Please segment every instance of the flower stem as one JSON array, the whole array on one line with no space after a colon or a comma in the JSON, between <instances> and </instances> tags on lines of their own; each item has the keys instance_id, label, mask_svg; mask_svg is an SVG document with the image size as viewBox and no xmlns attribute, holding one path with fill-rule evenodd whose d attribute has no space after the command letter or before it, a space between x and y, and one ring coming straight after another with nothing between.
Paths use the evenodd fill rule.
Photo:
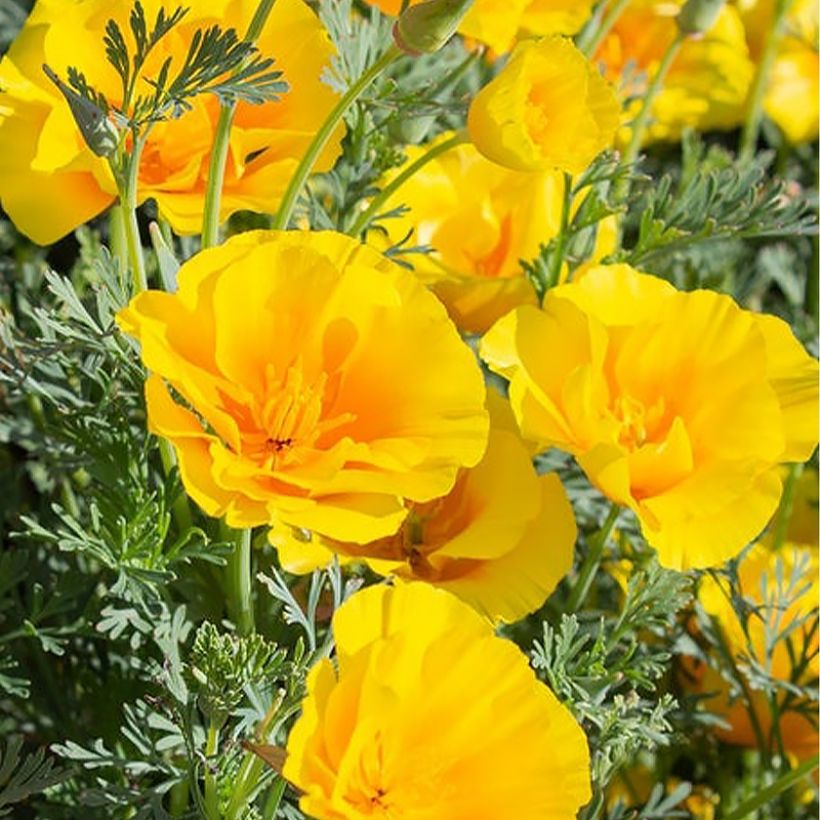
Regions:
<instances>
[{"instance_id":1,"label":"flower stem","mask_svg":"<svg viewBox=\"0 0 820 820\"><path fill-rule=\"evenodd\" d=\"M628 4L631 0L615 0L609 7L598 25L593 25L584 30L578 39L576 45L588 57L592 57L604 39L611 30Z\"/></svg>"},{"instance_id":2,"label":"flower stem","mask_svg":"<svg viewBox=\"0 0 820 820\"><path fill-rule=\"evenodd\" d=\"M750 91L749 104L741 136L739 150L739 159L744 160L750 159L755 150L763 114L763 104L770 74L782 36L785 18L794 0L776 0L774 7L773 17Z\"/></svg>"},{"instance_id":3,"label":"flower stem","mask_svg":"<svg viewBox=\"0 0 820 820\"><path fill-rule=\"evenodd\" d=\"M221 815L219 808L219 799L216 782L212 773L206 767L205 776L205 804L207 811L209 820L219 820ZM205 756L209 761L218 752L220 729L219 725L212 719L209 724L206 743Z\"/></svg>"},{"instance_id":4,"label":"flower stem","mask_svg":"<svg viewBox=\"0 0 820 820\"><path fill-rule=\"evenodd\" d=\"M132 151L128 157L125 177L120 188L120 205L123 212L124 230L132 278L132 296L147 289L147 283L143 251L140 239L137 215L138 176L142 152L145 142L145 138L134 134Z\"/></svg>"},{"instance_id":5,"label":"flower stem","mask_svg":"<svg viewBox=\"0 0 820 820\"><path fill-rule=\"evenodd\" d=\"M780 504L776 516L773 530L772 549L776 550L780 548L786 540L790 520L793 507L796 482L803 470L803 464L791 464L784 483Z\"/></svg>"},{"instance_id":6,"label":"flower stem","mask_svg":"<svg viewBox=\"0 0 820 820\"><path fill-rule=\"evenodd\" d=\"M251 529L248 528L232 531L222 523L222 529L225 540L233 540L235 544L234 550L227 558L226 570L227 606L231 619L236 626L239 635L245 636L253 633L255 629L252 596L252 568Z\"/></svg>"},{"instance_id":7,"label":"flower stem","mask_svg":"<svg viewBox=\"0 0 820 820\"><path fill-rule=\"evenodd\" d=\"M210 157L203 215L202 240L203 249L218 244L221 206L221 198L230 143L230 135L236 110L236 100L222 102ZM244 42L253 43L258 38L276 1L277 0L261 0L245 36Z\"/></svg>"},{"instance_id":8,"label":"flower stem","mask_svg":"<svg viewBox=\"0 0 820 820\"><path fill-rule=\"evenodd\" d=\"M816 754L780 777L773 783L758 792L732 811L725 815L725 820L740 820L748 817L757 809L776 798L780 794L794 785L820 766L820 755Z\"/></svg>"},{"instance_id":9,"label":"flower stem","mask_svg":"<svg viewBox=\"0 0 820 820\"><path fill-rule=\"evenodd\" d=\"M442 154L461 144L468 142L469 138L466 133L462 131L445 141L433 146L408 166L380 191L372 200L366 210L361 213L348 232L355 237L364 231L382 206L397 190L423 167Z\"/></svg>"},{"instance_id":10,"label":"flower stem","mask_svg":"<svg viewBox=\"0 0 820 820\"><path fill-rule=\"evenodd\" d=\"M273 229L285 230L289 223L298 198L320 154L326 145L335 129L347 111L366 89L381 73L401 56L403 52L396 46L391 46L347 91L339 101L314 137L290 181L282 199L280 206L272 224Z\"/></svg>"},{"instance_id":11,"label":"flower stem","mask_svg":"<svg viewBox=\"0 0 820 820\"><path fill-rule=\"evenodd\" d=\"M171 507L171 512L180 534L184 533L192 527L192 517L185 493L180 493ZM176 455L172 445L166 438L159 437L159 450L165 476L170 476L173 469L178 466Z\"/></svg>"},{"instance_id":12,"label":"flower stem","mask_svg":"<svg viewBox=\"0 0 820 820\"><path fill-rule=\"evenodd\" d=\"M567 244L567 238L572 200L572 178L570 174L565 172L563 176L563 194L560 227L547 285L547 289L555 287L559 282Z\"/></svg>"},{"instance_id":13,"label":"flower stem","mask_svg":"<svg viewBox=\"0 0 820 820\"><path fill-rule=\"evenodd\" d=\"M620 505L613 503L603 524L600 528L589 540L589 548L578 575L577 580L570 594L566 608L566 612L574 612L578 610L585 599L592 584L593 579L602 559L604 547L620 513Z\"/></svg>"}]
</instances>

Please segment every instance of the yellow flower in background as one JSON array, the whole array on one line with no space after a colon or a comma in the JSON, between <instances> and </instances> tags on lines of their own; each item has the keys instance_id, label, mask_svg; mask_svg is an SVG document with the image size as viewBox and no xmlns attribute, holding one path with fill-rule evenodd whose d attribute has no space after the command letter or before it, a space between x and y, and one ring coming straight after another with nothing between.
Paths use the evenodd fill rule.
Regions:
<instances>
[{"instance_id":1,"label":"yellow flower in background","mask_svg":"<svg viewBox=\"0 0 820 820\"><path fill-rule=\"evenodd\" d=\"M536 40L528 40L519 44L500 73L478 92L469 109L468 124L470 137L477 148L486 158L517 171L544 171L556 169L575 174L583 171L598 153L611 145L620 115L620 109L612 89L595 67L568 38L554 36Z\"/></svg>"},{"instance_id":2,"label":"yellow flower in background","mask_svg":"<svg viewBox=\"0 0 820 820\"><path fill-rule=\"evenodd\" d=\"M747 95L753 78L754 67L749 57L742 23L736 9L727 5L722 9L714 26L701 36L687 38L672 63L662 88L651 109L652 120L647 132L647 140L677 140L685 127L701 130L734 128L743 120ZM618 88L622 99L637 98L644 94L666 51L677 35L676 17L684 0L631 0L595 54L595 61L603 66L605 76ZM637 101L624 110L626 124L637 114ZM628 128L623 127L618 141L628 142Z\"/></svg>"},{"instance_id":3,"label":"yellow flower in background","mask_svg":"<svg viewBox=\"0 0 820 820\"><path fill-rule=\"evenodd\" d=\"M18 228L39 244L52 243L114 203L116 187L106 162L92 153L83 140L64 98L41 69L44 62L64 78L70 65L76 67L116 105L122 95L120 80L106 59L103 38L106 22L112 17L130 37L127 19L132 4L111 3L106 0L40 0L0 66L0 105L10 110L0 116L0 202ZM318 18L302 0L277 0L257 44L262 54L274 57L291 89L278 100L257 107L239 102L231 137L222 202L222 219L240 209L273 212L297 163L314 134L336 102L336 94L320 80L334 50ZM139 200L156 199L161 213L180 234L200 231L208 166L219 109L215 96L194 97L192 110L175 119L153 126L139 168ZM142 74L154 77L165 58L173 57L172 75L181 65L195 30L218 24L244 35L257 6L256 0L193 0L185 17L150 54ZM323 152L316 170L329 170L340 151L341 129ZM161 5L160 0L143 0L146 16L152 24ZM144 82L136 92L146 94L151 87Z\"/></svg>"},{"instance_id":4,"label":"yellow flower in background","mask_svg":"<svg viewBox=\"0 0 820 820\"><path fill-rule=\"evenodd\" d=\"M537 303L535 292L520 263L537 258L541 246L559 233L564 185L560 171L528 173L512 171L484 158L472 144L461 144L430 161L404 183L384 205L384 211L408 206L400 216L380 222L395 243L409 236L408 245L432 247L433 253L413 255L412 262L415 272L443 302L454 322L462 331L481 334L514 306ZM393 170L383 181L385 185L436 144L454 136L447 132L428 145L407 147L406 165ZM605 222L599 229L594 255L598 257L614 250L614 236ZM377 241L378 234L372 231L368 238Z\"/></svg>"},{"instance_id":5,"label":"yellow flower in background","mask_svg":"<svg viewBox=\"0 0 820 820\"><path fill-rule=\"evenodd\" d=\"M581 279L548 291L542 310L523 305L500 320L481 341L481 355L494 371L510 379L510 400L523 435L545 447L556 446L573 454L590 479L610 499L635 511L648 543L657 549L661 564L678 569L716 565L733 556L761 532L777 507L782 488L777 466L782 462L807 460L817 443L817 366L782 320L741 310L730 297L709 291L679 292L663 280L622 265L591 267Z\"/></svg>"},{"instance_id":6,"label":"yellow flower in background","mask_svg":"<svg viewBox=\"0 0 820 820\"><path fill-rule=\"evenodd\" d=\"M333 555L363 560L376 572L409 580L421 580L450 591L493 620L515 621L539 607L572 566L576 529L572 508L557 474L536 475L530 456L516 431L509 405L493 391L488 393L492 424L486 453L479 465L461 472L450 494L432 501L413 505L397 534L362 546L317 539L305 540L288 528L274 527L269 538L277 548L281 565L288 571L304 573L328 564Z\"/></svg>"},{"instance_id":7,"label":"yellow flower in background","mask_svg":"<svg viewBox=\"0 0 820 820\"><path fill-rule=\"evenodd\" d=\"M526 37L576 33L590 17L594 0L476 0L460 24L458 31L466 37L485 44L497 55L505 54L512 48L517 40ZM365 0L369 5L377 7L386 14L398 15L402 7L402 0ZM411 0L410 5L416 5L423 0Z\"/></svg>"},{"instance_id":8,"label":"yellow flower in background","mask_svg":"<svg viewBox=\"0 0 820 820\"><path fill-rule=\"evenodd\" d=\"M461 467L477 464L484 452L487 435L484 383L472 352L461 340L440 303L411 274L341 233L258 232L240 234L219 247L201 252L180 268L176 295L148 290L117 315L121 328L141 342L143 362L152 373L146 385L149 427L175 445L185 489L209 515L224 516L231 527L249 527L277 521L343 540L365 542L394 533L407 515L405 500L425 502L449 492Z\"/></svg>"},{"instance_id":9,"label":"yellow flower in background","mask_svg":"<svg viewBox=\"0 0 820 820\"><path fill-rule=\"evenodd\" d=\"M804 656L810 660L803 672L796 672L785 638L779 639L773 647L768 664L768 672L775 679L809 686L820 671L817 630L812 628L818 608L818 547L787 543L777 551L761 543L752 548L739 564L740 592L754 610L747 622L748 638L732 606L727 579L703 576L698 596L705 609L718 620L739 668L743 670L749 653L766 668L766 632L781 634L788 632L795 660ZM704 705L730 725L728 729L716 728L717 735L728 743L755 748L758 743L747 706L743 700L731 700L728 684L717 671L709 667L692 665L698 691L718 693ZM792 708L783 710L778 719L778 729L786 751L801 759L816 754L820 739L816 722ZM768 691L763 691L750 684L753 709L762 732L775 750L777 746L772 733L772 717ZM817 717L817 701L808 705L809 715ZM782 708L787 695L783 690L777 696ZM783 585L778 589L778 571L782 573Z\"/></svg>"},{"instance_id":10,"label":"yellow flower in background","mask_svg":"<svg viewBox=\"0 0 820 820\"><path fill-rule=\"evenodd\" d=\"M791 143L807 142L817 138L820 112L818 77L820 73L820 58L818 54L818 16L820 12L816 0L797 0L791 4L785 19L784 34L772 65L764 100L764 112L780 127ZM738 0L737 6L742 18L751 55L756 62L760 60L767 35L771 30L774 12L774 0Z\"/></svg>"},{"instance_id":11,"label":"yellow flower in background","mask_svg":"<svg viewBox=\"0 0 820 820\"><path fill-rule=\"evenodd\" d=\"M570 713L534 675L523 653L511 642L495 636L490 625L451 594L420 584L403 584L397 587L373 586L353 595L336 613L333 620L338 666L324 658L309 673L302 714L290 733L283 776L303 792L299 805L307 815L323 820L377 816L437 820L473 818L530 820L570 820L590 798L588 746L582 731Z\"/></svg>"}]
</instances>

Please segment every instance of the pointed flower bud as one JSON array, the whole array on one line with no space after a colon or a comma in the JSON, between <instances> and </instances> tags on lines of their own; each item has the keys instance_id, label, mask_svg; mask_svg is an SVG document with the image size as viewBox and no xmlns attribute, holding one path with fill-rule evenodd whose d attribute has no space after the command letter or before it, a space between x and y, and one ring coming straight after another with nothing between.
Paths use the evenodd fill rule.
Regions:
<instances>
[{"instance_id":1,"label":"pointed flower bud","mask_svg":"<svg viewBox=\"0 0 820 820\"><path fill-rule=\"evenodd\" d=\"M689 35L703 34L711 29L727 0L687 0L677 18L677 24L682 33Z\"/></svg>"},{"instance_id":2,"label":"pointed flower bud","mask_svg":"<svg viewBox=\"0 0 820 820\"><path fill-rule=\"evenodd\" d=\"M402 11L394 27L394 38L398 46L404 51L411 54L433 53L439 50L453 35L472 4L474 0L427 0Z\"/></svg>"}]
</instances>

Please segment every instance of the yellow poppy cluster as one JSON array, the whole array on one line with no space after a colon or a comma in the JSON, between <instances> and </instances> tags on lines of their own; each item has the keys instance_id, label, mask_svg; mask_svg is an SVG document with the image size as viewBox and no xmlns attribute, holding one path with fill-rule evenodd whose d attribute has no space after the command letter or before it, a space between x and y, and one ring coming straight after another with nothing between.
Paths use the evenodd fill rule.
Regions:
<instances>
[{"instance_id":1,"label":"yellow poppy cluster","mask_svg":"<svg viewBox=\"0 0 820 820\"><path fill-rule=\"evenodd\" d=\"M433 251L410 272L372 247L333 231L259 231L240 234L182 264L174 293L151 290L137 294L116 316L120 329L138 341L149 376L145 385L149 428L173 444L185 489L204 512L238 528L266 526L284 568L305 573L338 557L394 579L356 594L334 617L337 664L322 660L310 674L303 712L291 734L284 775L303 792L303 810L321 819L370 816L571 818L589 798L589 756L584 735L572 716L534 676L519 650L492 630L538 609L572 567L576 528L572 507L556 473L538 475L531 456L552 446L572 454L601 494L633 511L663 565L680 569L714 566L736 555L765 528L781 498L780 464L808 460L816 444L817 366L782 320L741 309L730 297L708 291L680 292L667 282L624 265L596 264L614 245L603 225L590 264L538 300L520 265L560 232L568 185L615 139L623 118L621 101L656 72L680 3L634 0L589 60L570 38L591 17L592 0L476 0L459 32L508 60L471 102L465 140L423 167L386 202L411 206L386 228L392 239L411 232ZM99 41L109 16L126 28L127 5L99 0L40 0L0 68L0 200L17 227L37 242L51 243L113 204L116 190L109 167L85 145L59 92L39 69L45 62L61 75L76 65L115 103L118 88ZM257 44L273 55L292 90L281 101L237 107L221 201L221 219L240 209L274 212L300 158L338 98L320 79L334 50L318 18L302 0L277 0ZM766 16L761 3L726 5L712 31L685 44L654 107L650 139L675 137L687 126L710 128L736 125L754 72L754 25ZM198 231L219 104L201 96L183 116L154 125L138 171L139 201L155 199L160 213L179 234ZM226 20L244 30L257 4L249 0L198 1L145 67L146 76L180 53L194 29ZM805 82L801 36L795 27L784 40L767 110L792 140L812 132L783 102L789 82ZM477 345L483 364L509 384L509 401L486 386L479 361L458 331L483 335ZM321 151L315 170L329 170L342 149L340 128ZM407 164L387 177L387 184L430 148L409 148ZM396 14L401 3L378 0L372 4ZM162 5L143 0L149 17Z\"/></svg>"}]
</instances>

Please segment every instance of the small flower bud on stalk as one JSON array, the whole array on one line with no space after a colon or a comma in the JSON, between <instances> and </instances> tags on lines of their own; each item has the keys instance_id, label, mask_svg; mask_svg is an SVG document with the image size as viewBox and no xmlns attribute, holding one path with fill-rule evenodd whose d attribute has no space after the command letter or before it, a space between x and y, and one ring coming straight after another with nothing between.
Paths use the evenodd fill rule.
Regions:
<instances>
[{"instance_id":1,"label":"small flower bud on stalk","mask_svg":"<svg viewBox=\"0 0 820 820\"><path fill-rule=\"evenodd\" d=\"M727 0L687 0L677 18L677 23L680 30L684 35L698 35L703 34L711 29Z\"/></svg>"},{"instance_id":2,"label":"small flower bud on stalk","mask_svg":"<svg viewBox=\"0 0 820 820\"><path fill-rule=\"evenodd\" d=\"M405 52L410 54L433 53L439 50L453 35L472 4L473 0L429 0L406 9L400 14L393 31L395 42Z\"/></svg>"}]
</instances>

